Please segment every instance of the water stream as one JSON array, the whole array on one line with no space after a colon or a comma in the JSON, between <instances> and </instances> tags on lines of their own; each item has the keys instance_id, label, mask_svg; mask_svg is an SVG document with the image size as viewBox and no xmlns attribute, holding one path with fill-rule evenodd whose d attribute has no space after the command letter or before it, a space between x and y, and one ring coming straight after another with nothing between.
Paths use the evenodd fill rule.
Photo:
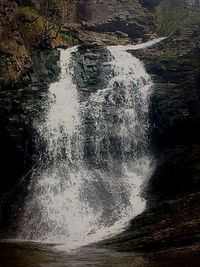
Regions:
<instances>
[{"instance_id":1,"label":"water stream","mask_svg":"<svg viewBox=\"0 0 200 267\"><path fill-rule=\"evenodd\" d=\"M106 88L101 89L91 93L87 99L82 100L74 78L75 71L72 57L79 47L75 47L65 50L61 50L60 58L61 74L58 82L51 84L49 91L49 96L47 112L42 120L34 124L37 132L36 145L40 153L40 163L32 175L29 187L29 192L24 205L24 213L21 219L18 236L19 239L31 240L61 244L67 249L71 249L95 242L114 235L122 231L131 219L144 211L147 202L141 196L143 187L150 177L152 170L151 156L148 149L148 113L152 82L143 65L139 60L126 51L126 49L137 49L151 45L163 39L133 47L115 46L107 48L111 55L110 67L113 73ZM89 150L90 160L87 155Z\"/></svg>"}]
</instances>

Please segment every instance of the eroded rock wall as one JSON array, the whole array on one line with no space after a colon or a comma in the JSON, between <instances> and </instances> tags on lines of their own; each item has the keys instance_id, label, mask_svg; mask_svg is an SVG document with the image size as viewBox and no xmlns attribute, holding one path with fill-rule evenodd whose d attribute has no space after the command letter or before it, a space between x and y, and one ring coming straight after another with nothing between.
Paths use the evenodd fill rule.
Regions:
<instances>
[{"instance_id":1,"label":"eroded rock wall","mask_svg":"<svg viewBox=\"0 0 200 267\"><path fill-rule=\"evenodd\" d=\"M99 0L77 1L75 3L69 0L62 0L57 2L57 4L60 8L66 26L69 22L80 23L84 25L86 29L93 31L102 32L112 32L121 31L127 34L132 38L144 38L156 31L153 17L152 13L140 4L138 0L113 0L109 1ZM67 7L65 12L63 12L63 8L65 6Z\"/></svg>"},{"instance_id":2,"label":"eroded rock wall","mask_svg":"<svg viewBox=\"0 0 200 267\"><path fill-rule=\"evenodd\" d=\"M38 151L35 151L34 138L36 133L34 129L33 125L38 118L42 119L41 113L44 113L46 100L48 95L49 84L57 80L59 75L60 69L57 63L59 59L59 50L35 50L31 52L32 66L27 73L23 75L24 84L17 87L6 88L6 90L0 90L0 167L1 171L0 186L0 227L7 226L11 223L7 221L16 219L10 215L13 214L14 206L16 205L16 215L19 211L16 204L23 200L24 196L24 192L23 189L25 184L28 183L32 169L34 168L35 164L39 164L39 156Z\"/></svg>"}]
</instances>

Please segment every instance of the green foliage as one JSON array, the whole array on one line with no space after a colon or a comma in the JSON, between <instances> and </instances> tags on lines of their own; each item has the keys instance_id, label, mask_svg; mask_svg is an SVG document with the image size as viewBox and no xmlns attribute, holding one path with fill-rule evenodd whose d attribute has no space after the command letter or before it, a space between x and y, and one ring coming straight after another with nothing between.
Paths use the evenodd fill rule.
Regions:
<instances>
[{"instance_id":1,"label":"green foliage","mask_svg":"<svg viewBox=\"0 0 200 267\"><path fill-rule=\"evenodd\" d=\"M165 0L161 2L161 3L156 9L156 20L158 31L161 35L166 35L168 36L174 33L187 18L188 18L189 12L186 5L186 1L182 0Z\"/></svg>"},{"instance_id":2,"label":"green foliage","mask_svg":"<svg viewBox=\"0 0 200 267\"><path fill-rule=\"evenodd\" d=\"M42 31L43 28L46 22L44 18L34 9L28 6L20 6L22 7L18 7L17 11L20 17L20 18L24 24L27 30L32 31L37 33Z\"/></svg>"},{"instance_id":3,"label":"green foliage","mask_svg":"<svg viewBox=\"0 0 200 267\"><path fill-rule=\"evenodd\" d=\"M74 37L64 33L61 33L60 36L64 42L65 42L69 45L71 46L76 45L80 42L75 38Z\"/></svg>"},{"instance_id":4,"label":"green foliage","mask_svg":"<svg viewBox=\"0 0 200 267\"><path fill-rule=\"evenodd\" d=\"M38 46L42 46L44 47L53 45L63 45L72 46L78 44L78 40L70 35L61 32L61 19L52 2L52 0L44 1L40 4L39 12L32 8L28 6L22 6L18 8L18 13L23 24L24 30L24 34L28 37L25 39L30 39L35 41Z\"/></svg>"},{"instance_id":5,"label":"green foliage","mask_svg":"<svg viewBox=\"0 0 200 267\"><path fill-rule=\"evenodd\" d=\"M19 6L17 9L18 13L22 15L28 16L32 16L35 17L39 16L38 12L29 6Z\"/></svg>"},{"instance_id":6,"label":"green foliage","mask_svg":"<svg viewBox=\"0 0 200 267\"><path fill-rule=\"evenodd\" d=\"M160 4L156 9L156 15L157 31L162 35L169 36L173 34L178 30L182 29L188 25L192 22L199 20L200 10L199 6L194 6L189 5L187 0L163 0Z\"/></svg>"}]
</instances>

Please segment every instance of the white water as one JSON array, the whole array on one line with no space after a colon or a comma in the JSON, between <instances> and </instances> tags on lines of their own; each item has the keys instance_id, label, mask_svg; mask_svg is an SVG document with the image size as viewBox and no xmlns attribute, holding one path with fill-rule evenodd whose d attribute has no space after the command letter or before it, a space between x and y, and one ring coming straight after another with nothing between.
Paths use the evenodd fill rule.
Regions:
<instances>
[{"instance_id":1,"label":"white water","mask_svg":"<svg viewBox=\"0 0 200 267\"><path fill-rule=\"evenodd\" d=\"M38 144L43 143L43 149L38 145L38 149L41 150L41 163L37 170L32 174L31 184L29 186L29 193L24 206L24 214L20 224L19 238L24 239L64 244L64 248L71 249L112 236L122 231L129 221L134 217L144 211L146 203L141 194L144 183L148 180L152 170L150 157L147 149L148 115L149 96L152 83L141 62L130 54L125 51L123 46L108 47L113 59L110 63L113 74L107 87L90 94L87 100L80 102L77 87L73 80L73 53L76 53L77 48L62 50L60 58L61 72L59 81L50 85L49 104L49 109L43 121L38 123L36 127L38 134ZM93 130L88 130L92 126L85 123L88 116L91 118ZM84 152L92 147L89 159Z\"/></svg>"},{"instance_id":2,"label":"white water","mask_svg":"<svg viewBox=\"0 0 200 267\"><path fill-rule=\"evenodd\" d=\"M159 37L161 38L157 38L152 40L145 43L140 43L136 45L125 45L127 46L121 45L118 47L122 48L120 49L125 51L130 50L135 50L147 48L155 45L168 38L166 37Z\"/></svg>"}]
</instances>

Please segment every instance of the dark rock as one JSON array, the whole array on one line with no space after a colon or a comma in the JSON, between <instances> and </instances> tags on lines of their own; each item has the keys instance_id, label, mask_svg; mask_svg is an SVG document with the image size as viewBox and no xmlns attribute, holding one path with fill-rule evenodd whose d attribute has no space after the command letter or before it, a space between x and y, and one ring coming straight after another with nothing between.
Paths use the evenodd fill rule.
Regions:
<instances>
[{"instance_id":1,"label":"dark rock","mask_svg":"<svg viewBox=\"0 0 200 267\"><path fill-rule=\"evenodd\" d=\"M121 17L114 17L113 19L108 22L89 27L88 29L92 31L103 32L114 32L119 31L123 32L129 37L134 39L135 38L142 38L147 39L147 35L145 38L145 34L146 32L144 26L139 24L135 21L132 21L128 23L127 22L126 20L122 20Z\"/></svg>"},{"instance_id":2,"label":"dark rock","mask_svg":"<svg viewBox=\"0 0 200 267\"><path fill-rule=\"evenodd\" d=\"M78 52L74 56L74 60L75 64L74 69L75 71L74 76L74 80L77 85L79 90L83 93L90 93L96 91L96 90L105 88L108 83L111 72L109 65L105 63L111 60L111 56L109 51L105 48L96 44L89 45L83 45L78 48Z\"/></svg>"},{"instance_id":3,"label":"dark rock","mask_svg":"<svg viewBox=\"0 0 200 267\"><path fill-rule=\"evenodd\" d=\"M110 247L115 250L122 251L132 251L137 250L149 252L164 251L167 255L169 250L173 248L176 251L187 249L191 252L196 250L199 254L200 231L199 211L200 203L200 106L199 73L200 66L199 63L200 52L199 47L199 35L194 39L178 37L172 37L153 48L134 51L132 53L143 60L154 81L154 87L152 88L150 122L151 120L151 131L150 135L152 151L154 155L156 164L155 169L149 183L145 189L144 196L148 202L148 208L145 212L134 219L123 233L107 241L100 242L100 246Z\"/></svg>"},{"instance_id":4,"label":"dark rock","mask_svg":"<svg viewBox=\"0 0 200 267\"><path fill-rule=\"evenodd\" d=\"M147 39L149 35L153 34L155 31L155 25L152 12L148 10L141 5L138 0L123 0L118 1L114 0L108 1L100 1L92 0L90 1L79 1L77 2L67 1L68 12L63 13L63 5L59 4L58 3L58 7L63 15L64 24L67 26L70 23L78 23L82 25L82 32L85 30L89 30L92 32L102 33L106 33L106 32L110 35L118 31L124 32L123 38L127 38L127 34L131 38L140 38ZM92 41L93 36L91 36Z\"/></svg>"},{"instance_id":5,"label":"dark rock","mask_svg":"<svg viewBox=\"0 0 200 267\"><path fill-rule=\"evenodd\" d=\"M184 39L180 36L170 38L159 44L153 48L132 52L138 57L144 60L148 71L151 75L154 81L154 85L151 97L151 109L150 116L152 128L151 129L151 145L157 164L157 166L147 189L146 195L150 205L155 205L157 201L162 201L167 199L171 199L182 193L195 192L200 190L200 185L199 181L200 173L198 166L198 160L200 160L199 148L200 138L200 110L199 71L199 65L200 51L198 47L198 42L199 36L194 39Z\"/></svg>"},{"instance_id":6,"label":"dark rock","mask_svg":"<svg viewBox=\"0 0 200 267\"><path fill-rule=\"evenodd\" d=\"M57 63L59 58L59 51L55 50L34 50L31 55L32 61L32 67L15 88L11 87L3 87L0 92L0 167L1 171L0 188L0 225L9 226L8 220L14 219L11 215L13 213L12 204L13 202L17 206L24 197L24 185L28 182L30 171L37 162L37 151L35 151L34 139L36 134L33 125L35 119L42 119L41 112L44 114L46 99L47 99L49 83L57 81L60 69Z\"/></svg>"},{"instance_id":7,"label":"dark rock","mask_svg":"<svg viewBox=\"0 0 200 267\"><path fill-rule=\"evenodd\" d=\"M128 34L120 31L116 31L116 34L118 38L127 38L128 36Z\"/></svg>"},{"instance_id":8,"label":"dark rock","mask_svg":"<svg viewBox=\"0 0 200 267\"><path fill-rule=\"evenodd\" d=\"M141 5L147 8L151 8L150 9L154 8L159 5L159 3L163 0L140 0L138 1L142 4Z\"/></svg>"},{"instance_id":9,"label":"dark rock","mask_svg":"<svg viewBox=\"0 0 200 267\"><path fill-rule=\"evenodd\" d=\"M32 50L31 56L32 62L32 68L33 72L31 74L31 81L50 83L56 81L58 78L58 74L60 71L60 69L57 63L59 59L60 54L59 50L53 49L45 49L43 50Z\"/></svg>"},{"instance_id":10,"label":"dark rock","mask_svg":"<svg viewBox=\"0 0 200 267\"><path fill-rule=\"evenodd\" d=\"M145 211L144 213L136 217L130 224L127 230L113 238L99 243L99 247L109 247L118 251L142 251L149 252L162 251L166 250L167 255L170 248L174 248L177 251L190 246L190 250L196 247L196 252L199 253L200 249L199 245L200 237L199 230L200 222L199 218L200 212L200 208L199 204L200 200L200 193L195 194L188 194L170 201L165 202L161 204L158 204L156 208Z\"/></svg>"}]
</instances>

